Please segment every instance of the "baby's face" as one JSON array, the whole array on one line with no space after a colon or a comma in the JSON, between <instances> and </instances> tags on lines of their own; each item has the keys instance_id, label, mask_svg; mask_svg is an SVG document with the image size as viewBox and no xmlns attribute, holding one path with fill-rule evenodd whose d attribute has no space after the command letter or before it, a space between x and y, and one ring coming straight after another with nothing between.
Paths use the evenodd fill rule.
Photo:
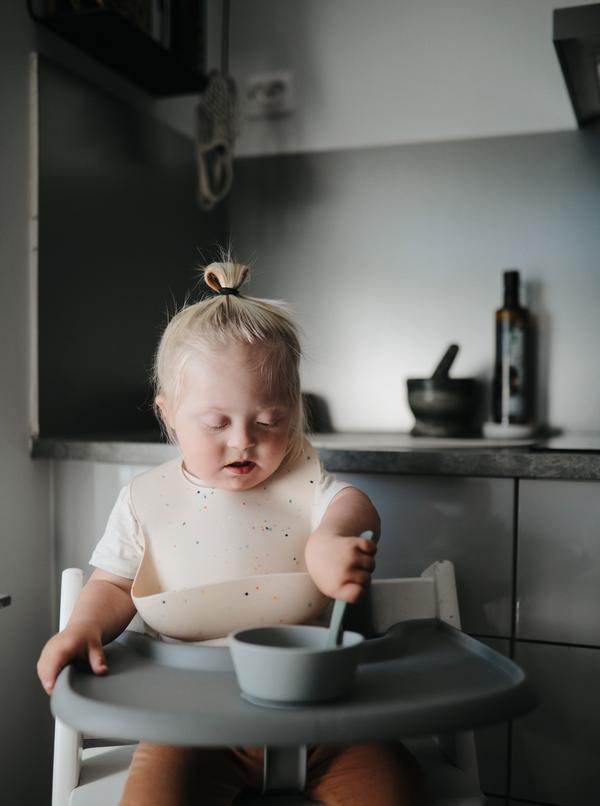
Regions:
<instances>
[{"instance_id":1,"label":"baby's face","mask_svg":"<svg viewBox=\"0 0 600 806\"><path fill-rule=\"evenodd\" d=\"M291 416L290 407L277 401L265 399L261 379L248 360L250 348L233 344L216 353L196 356L187 364L183 389L177 408L172 409L167 399L158 399L168 423L175 431L186 469L208 486L236 491L249 489L265 481L278 469L287 451Z\"/></svg>"}]
</instances>

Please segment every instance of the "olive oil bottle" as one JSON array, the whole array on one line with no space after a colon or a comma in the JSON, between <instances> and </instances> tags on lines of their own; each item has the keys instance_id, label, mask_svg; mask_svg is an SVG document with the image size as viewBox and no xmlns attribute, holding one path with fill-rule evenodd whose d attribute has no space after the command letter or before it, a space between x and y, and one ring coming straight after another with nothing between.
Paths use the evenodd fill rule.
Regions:
<instances>
[{"instance_id":1,"label":"olive oil bottle","mask_svg":"<svg viewBox=\"0 0 600 806\"><path fill-rule=\"evenodd\" d=\"M495 364L492 399L492 415L495 422L504 425L529 423L531 419L531 385L530 348L531 328L529 312L519 301L519 290L520 280L519 273L516 269L503 272L504 286L504 304L495 314L496 337Z\"/></svg>"}]
</instances>

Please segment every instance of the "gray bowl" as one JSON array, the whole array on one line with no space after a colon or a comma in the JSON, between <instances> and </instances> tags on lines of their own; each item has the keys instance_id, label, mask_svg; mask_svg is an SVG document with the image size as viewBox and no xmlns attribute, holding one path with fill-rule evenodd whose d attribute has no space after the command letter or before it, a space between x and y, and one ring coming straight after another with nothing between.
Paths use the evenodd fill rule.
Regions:
<instances>
[{"instance_id":1,"label":"gray bowl","mask_svg":"<svg viewBox=\"0 0 600 806\"><path fill-rule=\"evenodd\" d=\"M285 625L240 630L230 634L229 641L233 663L242 694L246 699L259 704L285 707L334 699L344 696L350 691L361 655L364 638L361 634L349 631L344 632L341 646L326 648L328 629L324 627L301 625Z\"/></svg>"}]
</instances>

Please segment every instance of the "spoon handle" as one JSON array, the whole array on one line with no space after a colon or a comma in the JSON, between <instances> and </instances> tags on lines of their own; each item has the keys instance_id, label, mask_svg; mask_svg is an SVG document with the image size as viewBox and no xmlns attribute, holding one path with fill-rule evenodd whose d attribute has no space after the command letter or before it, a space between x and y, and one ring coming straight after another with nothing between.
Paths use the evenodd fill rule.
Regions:
<instances>
[{"instance_id":1,"label":"spoon handle","mask_svg":"<svg viewBox=\"0 0 600 806\"><path fill-rule=\"evenodd\" d=\"M341 599L335 599L327 637L326 648L338 646L340 644L342 636L342 624L347 604L347 602ZM374 539L374 533L370 529L360 534L361 538L369 540Z\"/></svg>"}]
</instances>

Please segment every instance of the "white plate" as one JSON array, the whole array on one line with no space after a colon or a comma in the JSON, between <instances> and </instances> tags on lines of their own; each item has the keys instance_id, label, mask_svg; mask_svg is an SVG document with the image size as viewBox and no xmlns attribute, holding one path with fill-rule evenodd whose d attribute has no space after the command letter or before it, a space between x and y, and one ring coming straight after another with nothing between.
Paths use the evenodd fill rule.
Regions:
<instances>
[{"instance_id":1,"label":"white plate","mask_svg":"<svg viewBox=\"0 0 600 806\"><path fill-rule=\"evenodd\" d=\"M537 432L537 424L504 424L492 422L487 422L483 424L483 433L485 438L490 439L528 439L533 437Z\"/></svg>"}]
</instances>

